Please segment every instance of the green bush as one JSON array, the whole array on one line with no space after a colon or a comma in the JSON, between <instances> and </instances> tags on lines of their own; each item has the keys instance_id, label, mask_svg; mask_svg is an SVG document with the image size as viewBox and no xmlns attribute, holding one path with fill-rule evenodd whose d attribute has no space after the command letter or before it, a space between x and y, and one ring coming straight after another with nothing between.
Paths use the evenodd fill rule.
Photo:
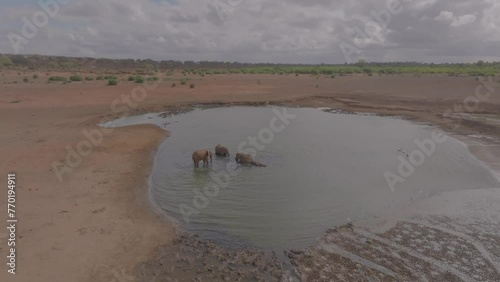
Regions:
<instances>
[{"instance_id":1,"label":"green bush","mask_svg":"<svg viewBox=\"0 0 500 282\"><path fill-rule=\"evenodd\" d=\"M129 76L127 81L135 81L136 77L134 76Z\"/></svg>"},{"instance_id":2,"label":"green bush","mask_svg":"<svg viewBox=\"0 0 500 282\"><path fill-rule=\"evenodd\" d=\"M81 76L77 75L73 75L71 76L70 77L70 81L82 81L83 79Z\"/></svg>"},{"instance_id":3,"label":"green bush","mask_svg":"<svg viewBox=\"0 0 500 282\"><path fill-rule=\"evenodd\" d=\"M97 75L96 80L104 80L104 77L102 76L98 76Z\"/></svg>"},{"instance_id":4,"label":"green bush","mask_svg":"<svg viewBox=\"0 0 500 282\"><path fill-rule=\"evenodd\" d=\"M195 84L190 84L190 88L192 89L195 88Z\"/></svg>"},{"instance_id":5,"label":"green bush","mask_svg":"<svg viewBox=\"0 0 500 282\"><path fill-rule=\"evenodd\" d=\"M61 81L63 82L67 80L66 78L59 76L53 76L49 78L48 81L51 82L57 81Z\"/></svg>"},{"instance_id":6,"label":"green bush","mask_svg":"<svg viewBox=\"0 0 500 282\"><path fill-rule=\"evenodd\" d=\"M173 83L171 87L176 87L176 83Z\"/></svg>"},{"instance_id":7,"label":"green bush","mask_svg":"<svg viewBox=\"0 0 500 282\"><path fill-rule=\"evenodd\" d=\"M23 80L23 82L28 83L29 82L29 78L28 77L24 77Z\"/></svg>"},{"instance_id":8,"label":"green bush","mask_svg":"<svg viewBox=\"0 0 500 282\"><path fill-rule=\"evenodd\" d=\"M34 79L38 79L39 78L38 74L33 74L32 78Z\"/></svg>"},{"instance_id":9,"label":"green bush","mask_svg":"<svg viewBox=\"0 0 500 282\"><path fill-rule=\"evenodd\" d=\"M148 76L147 81L158 81L158 77L149 77Z\"/></svg>"},{"instance_id":10,"label":"green bush","mask_svg":"<svg viewBox=\"0 0 500 282\"><path fill-rule=\"evenodd\" d=\"M144 83L144 79L140 76L136 76L138 77L135 77L135 83Z\"/></svg>"},{"instance_id":11,"label":"green bush","mask_svg":"<svg viewBox=\"0 0 500 282\"><path fill-rule=\"evenodd\" d=\"M108 82L108 84L106 85L110 86L114 86L118 84L118 81L115 79L109 79Z\"/></svg>"},{"instance_id":12,"label":"green bush","mask_svg":"<svg viewBox=\"0 0 500 282\"><path fill-rule=\"evenodd\" d=\"M91 77L85 77L85 80L88 81L92 81L95 79Z\"/></svg>"},{"instance_id":13,"label":"green bush","mask_svg":"<svg viewBox=\"0 0 500 282\"><path fill-rule=\"evenodd\" d=\"M181 80L181 85L185 85L186 83L186 81L185 80Z\"/></svg>"},{"instance_id":14,"label":"green bush","mask_svg":"<svg viewBox=\"0 0 500 282\"><path fill-rule=\"evenodd\" d=\"M105 77L104 75L104 80L116 80L119 79L115 76L111 75L106 75Z\"/></svg>"}]
</instances>

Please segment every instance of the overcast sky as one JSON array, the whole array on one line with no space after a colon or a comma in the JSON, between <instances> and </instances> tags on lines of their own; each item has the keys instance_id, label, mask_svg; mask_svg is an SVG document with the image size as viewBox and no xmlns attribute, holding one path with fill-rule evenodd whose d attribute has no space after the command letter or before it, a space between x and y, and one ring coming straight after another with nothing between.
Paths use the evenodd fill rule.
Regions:
<instances>
[{"instance_id":1,"label":"overcast sky","mask_svg":"<svg viewBox=\"0 0 500 282\"><path fill-rule=\"evenodd\" d=\"M350 53L350 60L385 61L470 62L479 60L500 61L500 0L401 0L399 7L396 0L392 0L389 8L386 0L144 0L59 0L58 11L47 17L48 21L44 24L44 9L34 0L1 0L0 5L0 53L16 53L16 44L20 53L94 57L125 58L149 58L159 60L204 60L287 63L343 63L347 60L344 53ZM34 32L27 27L26 21L33 23L33 17L38 30ZM383 15L382 25L373 25L377 21L373 14ZM41 2L53 2L57 0L41 0Z\"/></svg>"}]
</instances>

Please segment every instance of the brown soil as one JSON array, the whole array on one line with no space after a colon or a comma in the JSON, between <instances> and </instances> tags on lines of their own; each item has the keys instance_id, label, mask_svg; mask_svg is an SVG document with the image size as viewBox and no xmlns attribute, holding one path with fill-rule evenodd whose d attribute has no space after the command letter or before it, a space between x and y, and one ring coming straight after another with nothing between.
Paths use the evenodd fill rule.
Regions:
<instances>
[{"instance_id":1,"label":"brown soil","mask_svg":"<svg viewBox=\"0 0 500 282\"><path fill-rule=\"evenodd\" d=\"M173 246L172 242L176 237L176 227L156 213L149 203L147 188L147 180L156 146L166 137L164 132L152 126L138 126L116 129L104 135L103 142L97 146L60 182L54 172L53 162L64 163L68 153L66 147L75 148L79 141L86 140L82 132L99 129L97 125L104 118L116 118L123 114L111 112L113 101L132 94L137 84L121 81L118 86L107 86L105 81L62 83L47 83L47 74L39 73L40 77L32 83L22 83L22 77L31 75L3 71L0 77L0 172L3 178L9 172L17 173L18 263L16 276L7 275L5 263L0 264L0 281L134 281L140 278L136 267L159 253L153 250L160 245ZM163 81L155 88L147 91L147 97L141 102L128 108L129 115L146 112L170 110L174 113L190 108L194 104L223 105L246 104L279 104L295 106L330 107L353 111L373 112L385 115L398 115L439 126L474 146L471 151L495 169L500 170L500 146L482 146L498 144L500 132L498 123L454 115L454 123L442 117L449 108L456 113L465 113L465 109L454 110L455 105L463 105L466 97L473 95L480 82L468 77L426 76L352 76L332 78L307 76L249 75L218 75L192 78L186 85L171 87L172 81ZM487 101L481 102L475 113L489 114L497 118L500 114L500 97L497 90ZM7 249L5 239L0 232L0 250L3 255ZM472 142L468 135L484 135L491 138ZM6 195L0 198L0 210L6 210ZM191 83L197 84L193 90L188 87ZM446 280L446 274L439 279ZM3 213L3 223L7 216Z\"/></svg>"}]
</instances>

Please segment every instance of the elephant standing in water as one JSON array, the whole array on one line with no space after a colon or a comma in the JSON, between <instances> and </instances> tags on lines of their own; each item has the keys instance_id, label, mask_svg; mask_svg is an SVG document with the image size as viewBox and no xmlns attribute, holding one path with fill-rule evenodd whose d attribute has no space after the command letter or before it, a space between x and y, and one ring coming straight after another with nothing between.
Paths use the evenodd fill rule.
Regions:
<instances>
[{"instance_id":1,"label":"elephant standing in water","mask_svg":"<svg viewBox=\"0 0 500 282\"><path fill-rule=\"evenodd\" d=\"M259 162L254 161L251 155L242 153L237 153L235 159L237 163L246 164L251 164L255 166L264 167L266 167L266 165Z\"/></svg>"},{"instance_id":2,"label":"elephant standing in water","mask_svg":"<svg viewBox=\"0 0 500 282\"><path fill-rule=\"evenodd\" d=\"M208 150L198 150L193 153L192 158L194 165L195 168L199 168L199 162L202 161L203 161L204 166L208 166L208 161L210 158L210 163L212 163L212 153Z\"/></svg>"},{"instance_id":3,"label":"elephant standing in water","mask_svg":"<svg viewBox=\"0 0 500 282\"><path fill-rule=\"evenodd\" d=\"M215 147L215 154L218 156L225 156L223 157L229 156L229 152L227 148L219 144Z\"/></svg>"}]
</instances>

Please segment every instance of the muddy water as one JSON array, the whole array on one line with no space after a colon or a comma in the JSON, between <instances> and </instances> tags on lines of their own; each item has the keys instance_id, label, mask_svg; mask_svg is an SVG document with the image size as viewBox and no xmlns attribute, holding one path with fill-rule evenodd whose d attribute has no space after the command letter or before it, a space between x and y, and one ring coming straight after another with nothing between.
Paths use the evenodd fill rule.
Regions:
<instances>
[{"instance_id":1,"label":"muddy water","mask_svg":"<svg viewBox=\"0 0 500 282\"><path fill-rule=\"evenodd\" d=\"M154 202L169 215L184 223L187 217L189 221L185 228L224 245L247 245L278 250L304 247L314 243L329 228L382 213L395 212L418 200L430 197L444 191L496 187L497 182L490 172L473 157L462 143L450 137L442 144L437 144L435 152L402 183L397 183L394 192L390 189L384 175L387 170L397 174L401 159L408 159L404 153L398 152L400 148L410 153L418 148L414 141L432 138L431 128L399 119L364 115L333 114L316 109L286 109L296 116L282 131L275 133L272 141L259 151L255 159L268 165L267 168L236 166L234 156L238 146L250 136L257 136L261 128L269 128L269 124L275 115L271 108L236 107L199 110L164 119L152 114L114 122L107 126L119 126L143 123L153 123L168 129L172 134L159 148L151 178L151 195ZM218 142L227 146L232 154L230 158L214 157L212 167L194 169L191 158L192 150L206 148L213 149ZM236 169L236 175L229 180L217 178L220 173L226 171L228 164ZM213 179L219 179L223 187L210 191L212 198L202 194L207 184L218 183Z\"/></svg>"}]
</instances>

